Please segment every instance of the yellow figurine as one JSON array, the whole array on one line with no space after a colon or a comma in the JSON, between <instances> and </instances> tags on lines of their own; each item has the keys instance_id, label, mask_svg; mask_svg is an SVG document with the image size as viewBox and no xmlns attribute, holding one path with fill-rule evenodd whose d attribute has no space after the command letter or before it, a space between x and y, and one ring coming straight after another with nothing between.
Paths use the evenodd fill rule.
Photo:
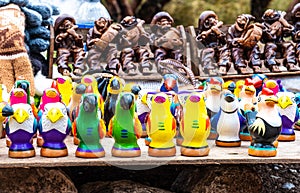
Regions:
<instances>
[{"instance_id":1,"label":"yellow figurine","mask_svg":"<svg viewBox=\"0 0 300 193\"><path fill-rule=\"evenodd\" d=\"M210 149L206 140L210 133L210 120L207 114L204 98L203 94L195 92L189 95L185 103L184 107L183 119L181 120L181 124L180 131L183 138L183 141L181 145L181 154L185 156L208 156Z\"/></svg>"},{"instance_id":2,"label":"yellow figurine","mask_svg":"<svg viewBox=\"0 0 300 193\"><path fill-rule=\"evenodd\" d=\"M57 79L57 80L53 82L52 87L53 88L54 88L60 93L62 102L67 106L69 105L71 98L71 97L73 93L73 84L72 79L68 76L63 76L58 78Z\"/></svg>"},{"instance_id":3,"label":"yellow figurine","mask_svg":"<svg viewBox=\"0 0 300 193\"><path fill-rule=\"evenodd\" d=\"M161 92L156 94L152 97L151 106L151 112L147 120L147 131L148 135L151 139L149 146L148 152L149 156L162 157L175 156L176 152L175 144L174 144L173 140L176 134L176 121L171 112L170 109L171 104L168 98L167 94Z\"/></svg>"}]
</instances>

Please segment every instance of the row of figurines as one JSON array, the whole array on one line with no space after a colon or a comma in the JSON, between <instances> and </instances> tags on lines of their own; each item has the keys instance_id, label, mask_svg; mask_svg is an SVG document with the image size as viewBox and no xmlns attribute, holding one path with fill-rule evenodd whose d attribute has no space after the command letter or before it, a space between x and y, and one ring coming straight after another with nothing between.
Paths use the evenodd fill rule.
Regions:
<instances>
[{"instance_id":1,"label":"row of figurines","mask_svg":"<svg viewBox=\"0 0 300 193\"><path fill-rule=\"evenodd\" d=\"M292 99L291 94L287 92L276 93L273 82L269 83L265 82L261 92L256 98L254 83L247 78L239 95L240 100L228 89L221 91L223 80L217 77L208 79L206 90L201 92L191 91L183 91L177 95L175 92L148 92L144 97L138 98L131 92L109 91L111 95L105 101L112 99L109 104L114 110L112 116L108 121L104 121L102 117L103 113L101 96L94 92L92 86L85 87L84 92L80 91L82 84L74 90L78 90L79 104L74 108L70 117L66 105L62 103L60 95L54 87L45 90L37 114L30 102L26 89L29 88L28 81L16 81L16 87L11 91L9 103L3 103L2 116L9 117L4 120L6 134L9 141L9 157L30 157L36 155L31 142L32 138L39 130L38 141L42 147L41 156L52 157L67 156L67 151L64 140L71 130L78 144L75 156L82 157L99 157L104 156L105 152L99 140L106 135L114 137L115 143L112 150L114 156L127 157L140 155L140 149L136 140L141 136L144 128L148 136L149 146L148 152L150 156L171 156L176 154L173 139L178 129L182 139L182 155L191 156L203 156L208 155L209 149L206 140L210 134L217 133L216 144L220 146L240 146L242 139L251 139L248 155L259 156L276 156L276 147L273 143L277 140L294 141L295 137L293 126L299 117L299 111ZM138 111L142 109L137 105L142 105L151 109L144 114ZM151 100L147 105L147 98ZM114 99L112 95L118 95Z\"/></svg>"},{"instance_id":2,"label":"row of figurines","mask_svg":"<svg viewBox=\"0 0 300 193\"><path fill-rule=\"evenodd\" d=\"M168 12L158 12L153 18L150 25L150 33L145 29L143 20L130 16L125 17L120 23L112 23L112 21L105 18L100 18L95 21L94 27L90 29L87 35L86 42L88 53L85 53L83 46L83 35L76 32L78 28L75 20L72 16L64 14L60 16L56 19L54 27L55 33L55 47L57 51L57 63L59 72L64 75L69 75L72 70L75 74L79 74L87 69L92 70L101 70L105 69L117 73L120 68L129 75L136 75L138 70L145 74L151 72L153 65L149 57L153 54L158 71L162 70L159 64L162 59L173 59L182 63L184 60L184 45L183 36L177 28L173 27L174 21ZM200 14L196 36L187 40L197 41L197 47L201 50L201 54L198 56L200 60L200 67L206 74L216 74L216 70L222 75L227 73L232 63L237 71L242 74L253 73L262 73L262 66L261 59L264 59L264 65L272 72L280 72L282 69L276 57L284 58L283 63L288 71L296 71L300 70L297 64L299 60L299 40L300 4L297 4L292 11L292 23L290 23L284 18L285 12L270 9L266 10L262 17L263 23L254 22L255 18L249 14L242 14L238 16L235 23L225 32L221 30L223 22L218 20L217 14L213 11L205 11ZM74 65L72 69L68 64L72 58ZM288 36L292 36L292 41L285 41ZM259 43L264 43L264 50L262 51ZM103 67L101 61L107 65Z\"/></svg>"}]
</instances>

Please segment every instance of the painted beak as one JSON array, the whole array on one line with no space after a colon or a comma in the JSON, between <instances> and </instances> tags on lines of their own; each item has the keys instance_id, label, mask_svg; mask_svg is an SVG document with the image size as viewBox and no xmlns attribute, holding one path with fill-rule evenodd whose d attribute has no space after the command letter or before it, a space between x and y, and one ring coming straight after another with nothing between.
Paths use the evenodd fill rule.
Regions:
<instances>
[{"instance_id":1,"label":"painted beak","mask_svg":"<svg viewBox=\"0 0 300 193\"><path fill-rule=\"evenodd\" d=\"M59 108L52 108L48 111L47 115L46 115L49 120L53 123L57 122L59 119L63 117L63 114Z\"/></svg>"},{"instance_id":2,"label":"painted beak","mask_svg":"<svg viewBox=\"0 0 300 193\"><path fill-rule=\"evenodd\" d=\"M14 94L17 98L22 98L24 96L24 92L22 91L15 91Z\"/></svg>"},{"instance_id":3,"label":"painted beak","mask_svg":"<svg viewBox=\"0 0 300 193\"><path fill-rule=\"evenodd\" d=\"M278 99L278 104L280 108L284 109L291 105L293 105L293 102L292 101L289 97L283 96Z\"/></svg>"},{"instance_id":4,"label":"painted beak","mask_svg":"<svg viewBox=\"0 0 300 193\"><path fill-rule=\"evenodd\" d=\"M276 96L269 96L269 97L265 99L266 105L270 106L271 107L272 107L279 102L278 101L278 100Z\"/></svg>"},{"instance_id":5,"label":"painted beak","mask_svg":"<svg viewBox=\"0 0 300 193\"><path fill-rule=\"evenodd\" d=\"M13 109L10 105L6 104L2 109L2 116L7 117L13 115L14 113Z\"/></svg>"},{"instance_id":6,"label":"painted beak","mask_svg":"<svg viewBox=\"0 0 300 193\"><path fill-rule=\"evenodd\" d=\"M50 98L54 98L58 95L57 94L54 90L49 90L46 92L46 96Z\"/></svg>"},{"instance_id":7,"label":"painted beak","mask_svg":"<svg viewBox=\"0 0 300 193\"><path fill-rule=\"evenodd\" d=\"M29 118L29 115L27 111L21 108L20 108L16 110L13 115L13 118L20 124L22 123Z\"/></svg>"}]
</instances>

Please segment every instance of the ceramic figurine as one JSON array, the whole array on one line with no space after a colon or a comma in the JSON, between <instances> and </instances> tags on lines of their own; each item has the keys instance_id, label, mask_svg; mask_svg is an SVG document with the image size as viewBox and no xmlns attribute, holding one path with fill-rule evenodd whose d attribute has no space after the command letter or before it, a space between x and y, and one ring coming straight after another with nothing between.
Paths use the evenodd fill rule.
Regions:
<instances>
[{"instance_id":1,"label":"ceramic figurine","mask_svg":"<svg viewBox=\"0 0 300 193\"><path fill-rule=\"evenodd\" d=\"M222 78L220 77L212 77L207 80L207 88L204 92L205 100L207 111L207 113L210 118L211 119L214 115L218 113L220 109L220 103L222 88L222 86L224 82ZM211 133L209 137L211 139L215 139L217 136L216 127L215 129L212 125L211 129Z\"/></svg>"},{"instance_id":2,"label":"ceramic figurine","mask_svg":"<svg viewBox=\"0 0 300 193\"><path fill-rule=\"evenodd\" d=\"M55 41L55 48L57 51L57 58L56 63L58 67L58 72L65 76L69 76L71 72L71 68L69 66L69 60L73 59L72 60L73 68L73 72L76 74L81 74L84 69L83 60L85 54L83 48L83 36L76 31L78 27L74 18L70 15L67 14L63 14L56 18L54 25Z\"/></svg>"},{"instance_id":3,"label":"ceramic figurine","mask_svg":"<svg viewBox=\"0 0 300 193\"><path fill-rule=\"evenodd\" d=\"M148 116L147 123L147 131L148 135L151 139L148 150L148 155L156 157L164 157L175 156L176 152L175 144L174 144L173 140L176 134L176 121L171 113L170 108L171 105L169 100L167 94L163 93L156 93L152 98L150 115Z\"/></svg>"},{"instance_id":4,"label":"ceramic figurine","mask_svg":"<svg viewBox=\"0 0 300 193\"><path fill-rule=\"evenodd\" d=\"M82 95L78 117L76 119L73 123L73 129L80 141L77 148L75 153L76 157L91 158L97 158L105 156L105 152L100 142L100 140L106 135L106 130L104 122L99 119L98 112L98 102L97 95L93 93L89 93Z\"/></svg>"},{"instance_id":5,"label":"ceramic figurine","mask_svg":"<svg viewBox=\"0 0 300 193\"><path fill-rule=\"evenodd\" d=\"M157 64L158 65L160 61L169 58L171 58L181 62L183 61L183 43L180 32L176 29L177 28L172 27L174 21L170 14L166 12L163 11L161 12L156 13L152 19L151 24L152 35L154 38L153 47L153 51L156 65ZM159 68L158 67L158 71L160 72L163 70Z\"/></svg>"},{"instance_id":6,"label":"ceramic figurine","mask_svg":"<svg viewBox=\"0 0 300 193\"><path fill-rule=\"evenodd\" d=\"M42 95L40 104L39 106L38 117L37 121L39 122L45 110L45 105L51 103L61 102L61 98L59 93L58 92L55 88L48 88L43 91L43 95ZM43 145L44 141L38 130L37 141L37 146L40 147Z\"/></svg>"},{"instance_id":7,"label":"ceramic figurine","mask_svg":"<svg viewBox=\"0 0 300 193\"><path fill-rule=\"evenodd\" d=\"M198 21L198 33L196 39L198 43L201 50L201 56L200 61L201 65L201 69L203 69L204 73L211 75L216 75L216 71L217 64L216 64L219 60L220 51L222 52L221 46L222 48L226 43L225 39L226 35L221 29L223 22L218 20L218 17L214 11L205 11L200 14ZM226 74L228 67L228 63L222 63L219 67L219 72L222 74Z\"/></svg>"},{"instance_id":8,"label":"ceramic figurine","mask_svg":"<svg viewBox=\"0 0 300 193\"><path fill-rule=\"evenodd\" d=\"M1 122L0 129L0 138L4 138L5 136L4 122L8 116L13 115L13 110L9 104L8 102L9 100L9 94L8 94L6 86L4 84L0 84L0 124Z\"/></svg>"},{"instance_id":9,"label":"ceramic figurine","mask_svg":"<svg viewBox=\"0 0 300 193\"><path fill-rule=\"evenodd\" d=\"M267 88L273 91L274 95L276 95L279 91L279 86L277 81L275 80L270 79L265 81L264 80L263 88Z\"/></svg>"},{"instance_id":10,"label":"ceramic figurine","mask_svg":"<svg viewBox=\"0 0 300 193\"><path fill-rule=\"evenodd\" d=\"M68 76L60 76L62 77L58 77L55 81L54 79L52 86L50 87L57 89L61 96L61 102L62 102L67 106L69 105L70 101L73 91L73 84L72 79Z\"/></svg>"},{"instance_id":11,"label":"ceramic figurine","mask_svg":"<svg viewBox=\"0 0 300 193\"><path fill-rule=\"evenodd\" d=\"M105 69L112 72L116 74L118 73L120 67L120 63L117 57L118 53L115 40L119 33L122 28L119 24L112 24L112 20L102 17L100 17L94 22L95 26L88 31L86 43L88 48L87 63L89 67L89 71L93 72L94 71L102 71ZM100 64L104 60L107 65L104 67Z\"/></svg>"},{"instance_id":12,"label":"ceramic figurine","mask_svg":"<svg viewBox=\"0 0 300 193\"><path fill-rule=\"evenodd\" d=\"M221 95L221 104L219 112L212 117L211 120L211 125L215 127L218 135L215 142L217 146L226 147L238 147L241 145L241 141L239 137L239 133L241 128L241 126L245 121L239 111L238 101L236 97L232 93L228 91L224 91Z\"/></svg>"},{"instance_id":13,"label":"ceramic figurine","mask_svg":"<svg viewBox=\"0 0 300 193\"><path fill-rule=\"evenodd\" d=\"M110 121L109 126L109 130L108 135L114 138L115 142L112 148L112 156L121 157L137 157L141 155L141 151L137 141L142 135L142 127L137 116L135 109L135 102L134 95L131 93L124 92L126 93L121 93L116 103L116 110L114 115Z\"/></svg>"},{"instance_id":14,"label":"ceramic figurine","mask_svg":"<svg viewBox=\"0 0 300 193\"><path fill-rule=\"evenodd\" d=\"M104 102L103 98L99 92L98 87L97 81L94 76L90 75L84 75L81 80L81 83L85 85L87 87L87 91L90 85L91 87L91 92L97 95L98 101L98 107L100 110L101 114L101 118L103 117L104 113Z\"/></svg>"},{"instance_id":15,"label":"ceramic figurine","mask_svg":"<svg viewBox=\"0 0 300 193\"><path fill-rule=\"evenodd\" d=\"M236 83L234 81L230 80L225 82L224 82L222 86L222 90L228 90L233 93L234 93L234 92L236 88Z\"/></svg>"},{"instance_id":16,"label":"ceramic figurine","mask_svg":"<svg viewBox=\"0 0 300 193\"><path fill-rule=\"evenodd\" d=\"M210 120L207 114L207 111L205 105L204 96L200 93L194 92L189 95L184 105L184 109L183 118L181 122L181 126L180 131L183 138L183 141L181 145L181 155L188 156L208 156L210 149L206 140L210 133Z\"/></svg>"},{"instance_id":17,"label":"ceramic figurine","mask_svg":"<svg viewBox=\"0 0 300 193\"><path fill-rule=\"evenodd\" d=\"M108 94L104 103L104 116L103 118L105 122L106 126L107 130L108 129L108 125L112 117L114 116L116 108L117 100L120 92L121 93L123 89L123 84L121 80L118 76L115 76L110 79L107 89Z\"/></svg>"},{"instance_id":18,"label":"ceramic figurine","mask_svg":"<svg viewBox=\"0 0 300 193\"><path fill-rule=\"evenodd\" d=\"M236 83L236 88L234 90L234 92L233 92L236 97L239 98L239 95L245 83L245 80L237 80Z\"/></svg>"},{"instance_id":19,"label":"ceramic figurine","mask_svg":"<svg viewBox=\"0 0 300 193\"><path fill-rule=\"evenodd\" d=\"M5 130L8 137L11 143L9 146L9 157L16 158L24 158L31 157L35 156L35 150L32 144L32 139L35 134L37 130L37 121L33 114L32 107L26 102L22 102L18 103L15 103L11 105L14 111L13 115L9 117L7 124L6 122ZM12 95L11 100L16 94L20 95L23 91L23 98L27 99L27 95L23 89L17 88L12 90Z\"/></svg>"},{"instance_id":20,"label":"ceramic figurine","mask_svg":"<svg viewBox=\"0 0 300 193\"><path fill-rule=\"evenodd\" d=\"M270 69L271 72L279 72L283 71L279 67L279 65L276 60L276 54L282 54L284 59L283 63L285 67L286 67L288 71L296 71L300 69L296 65L296 61L294 47L291 41L285 41L283 38L291 35L294 27L286 21L284 17L286 13L284 12L271 9L267 9L264 13L262 17L263 23L263 32L261 41L265 44L263 54L264 59L265 57L265 66ZM283 50L282 53L279 52L279 50Z\"/></svg>"},{"instance_id":21,"label":"ceramic figurine","mask_svg":"<svg viewBox=\"0 0 300 193\"><path fill-rule=\"evenodd\" d=\"M251 77L251 78L254 83L254 85L256 89L256 95L258 95L261 91L265 82L269 79L268 78L265 74L253 74Z\"/></svg>"},{"instance_id":22,"label":"ceramic figurine","mask_svg":"<svg viewBox=\"0 0 300 193\"><path fill-rule=\"evenodd\" d=\"M247 68L249 62L249 66L252 67L254 72L257 73L261 71L260 52L257 42L261 39L262 35L262 25L259 23L250 23L255 20L255 17L249 14L240 14L237 18L234 24L228 28L227 36L226 38L228 46L231 52L231 59L233 63L235 68L239 73L244 74L248 74L253 72Z\"/></svg>"},{"instance_id":23,"label":"ceramic figurine","mask_svg":"<svg viewBox=\"0 0 300 193\"><path fill-rule=\"evenodd\" d=\"M285 92L281 92L277 94L278 98L278 110L280 114L282 121L282 128L280 134L278 138L278 141L295 141L295 134L293 126L298 120L299 118L299 110L295 102L293 102L292 97L294 97L294 93Z\"/></svg>"},{"instance_id":24,"label":"ceramic figurine","mask_svg":"<svg viewBox=\"0 0 300 193\"><path fill-rule=\"evenodd\" d=\"M128 73L128 75L135 75L137 68L144 74L149 74L152 69L152 64L150 61L150 55L149 48L147 48L147 44L150 43L150 36L144 29L143 25L145 21L140 19L133 16L125 16L120 23L122 26L122 31L119 33L122 33L121 40L118 46L121 48L121 60L122 68L124 72ZM135 57L139 65L137 67L135 63Z\"/></svg>"},{"instance_id":25,"label":"ceramic figurine","mask_svg":"<svg viewBox=\"0 0 300 193\"><path fill-rule=\"evenodd\" d=\"M252 138L251 144L248 149L248 154L252 156L265 157L272 157L276 156L277 152L276 148L273 144L278 137L281 131L282 125L282 121L279 112L275 106L278 101L277 97L274 95L273 91L267 88L263 88L263 89L258 98L258 112L256 116L256 119L253 124L249 128L250 134Z\"/></svg>"},{"instance_id":26,"label":"ceramic figurine","mask_svg":"<svg viewBox=\"0 0 300 193\"><path fill-rule=\"evenodd\" d=\"M50 102L44 106L44 110L39 123L39 132L44 141L40 151L41 156L46 157L61 157L68 155L67 145L63 142L71 130L71 122L68 116L67 111L65 104L58 102Z\"/></svg>"},{"instance_id":27,"label":"ceramic figurine","mask_svg":"<svg viewBox=\"0 0 300 193\"><path fill-rule=\"evenodd\" d=\"M239 94L239 107L243 116L247 119L247 122L253 122L256 114L257 112L257 106L256 108L257 101L256 94L256 90L253 83L252 79L248 78L246 78L244 85L240 93ZM245 126L240 132L240 139L244 141L251 141L251 137L247 126Z\"/></svg>"},{"instance_id":28,"label":"ceramic figurine","mask_svg":"<svg viewBox=\"0 0 300 193\"><path fill-rule=\"evenodd\" d=\"M67 108L69 112L69 116L72 123L76 118L77 116L75 109L77 108L78 109L80 103L81 97L85 92L86 90L86 86L83 84L81 83L74 86L73 93L71 97L69 105L68 104Z\"/></svg>"},{"instance_id":29,"label":"ceramic figurine","mask_svg":"<svg viewBox=\"0 0 300 193\"><path fill-rule=\"evenodd\" d=\"M147 99L148 90L146 89L142 89L139 93L136 102L136 109L138 117L139 120L142 126L143 134L142 132L142 137L146 137L147 136L146 125L146 119L149 114L151 110L152 109L148 106Z\"/></svg>"}]
</instances>

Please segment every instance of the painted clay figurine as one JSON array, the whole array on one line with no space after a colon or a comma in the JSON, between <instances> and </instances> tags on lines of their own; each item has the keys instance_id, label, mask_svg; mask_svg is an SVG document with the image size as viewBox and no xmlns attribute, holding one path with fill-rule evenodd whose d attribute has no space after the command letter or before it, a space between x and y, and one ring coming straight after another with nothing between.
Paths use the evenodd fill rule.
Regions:
<instances>
[{"instance_id":1,"label":"painted clay figurine","mask_svg":"<svg viewBox=\"0 0 300 193\"><path fill-rule=\"evenodd\" d=\"M125 16L120 23L122 26L121 36L121 40L118 46L121 50L121 60L122 68L124 72L128 73L128 75L135 75L138 68L143 74L149 74L152 69L152 64L150 61L150 55L149 48L147 48L147 45L150 41L150 36L145 30L143 26L145 21L140 19L133 16ZM134 62L135 57L138 63L138 67Z\"/></svg>"},{"instance_id":2,"label":"painted clay figurine","mask_svg":"<svg viewBox=\"0 0 300 193\"><path fill-rule=\"evenodd\" d=\"M24 90L19 88L12 89L12 95L11 100L18 92L18 95L22 93L24 99L23 102L17 103L11 105L14 111L13 115L9 117L8 121L6 124L5 129L7 136L10 140L11 144L9 146L9 151L8 156L14 158L24 158L31 157L35 156L35 150L31 142L33 137L36 133L37 129L37 121L33 114L32 107L26 102L27 96Z\"/></svg>"},{"instance_id":3,"label":"painted clay figurine","mask_svg":"<svg viewBox=\"0 0 300 193\"><path fill-rule=\"evenodd\" d=\"M218 135L215 142L217 146L226 147L238 147L241 145L241 141L239 137L241 126L245 121L239 111L238 101L236 97L232 93L228 91L224 91L221 95L221 104L219 112L212 117L211 121L211 125L215 127Z\"/></svg>"},{"instance_id":4,"label":"painted clay figurine","mask_svg":"<svg viewBox=\"0 0 300 193\"><path fill-rule=\"evenodd\" d=\"M300 58L300 3L297 3L293 8L291 15L292 23L294 27L294 29L292 33L292 39L295 44L295 52L297 61L299 64Z\"/></svg>"},{"instance_id":5,"label":"painted clay figurine","mask_svg":"<svg viewBox=\"0 0 300 193\"><path fill-rule=\"evenodd\" d=\"M252 156L265 157L272 157L276 156L277 152L276 148L273 144L278 137L281 131L282 125L282 120L278 111L275 106L278 101L277 97L274 95L273 91L267 88L263 88L263 89L259 96L258 101L258 112L256 116L256 120L254 122L249 128L250 134L252 138L251 144L248 149L248 154Z\"/></svg>"},{"instance_id":6,"label":"painted clay figurine","mask_svg":"<svg viewBox=\"0 0 300 193\"><path fill-rule=\"evenodd\" d=\"M74 18L67 14L61 14L55 21L54 27L55 39L55 48L57 51L57 58L56 62L58 67L58 72L65 76L69 76L71 72L71 68L69 66L69 60L73 59L72 60L73 64L73 72L76 74L81 74L84 69L83 62L84 56L85 54L83 48L83 36L75 31L79 28L78 27Z\"/></svg>"},{"instance_id":7,"label":"painted clay figurine","mask_svg":"<svg viewBox=\"0 0 300 193\"><path fill-rule=\"evenodd\" d=\"M67 106L69 105L73 91L73 84L72 79L68 76L61 76L63 77L59 77L55 80L53 82L51 87L57 89L61 96L61 102L62 102Z\"/></svg>"},{"instance_id":8,"label":"painted clay figurine","mask_svg":"<svg viewBox=\"0 0 300 193\"><path fill-rule=\"evenodd\" d=\"M260 51L257 42L261 39L263 26L259 23L250 23L255 20L255 17L249 14L240 14L233 25L229 27L226 38L227 42L227 46L228 46L231 52L231 59L233 63L235 68L239 73L244 74L253 73L248 68L247 69L248 65L252 68L255 73L261 72Z\"/></svg>"},{"instance_id":9,"label":"painted clay figurine","mask_svg":"<svg viewBox=\"0 0 300 193\"><path fill-rule=\"evenodd\" d=\"M71 130L71 122L68 116L66 107L63 103L59 102L54 103L50 102L44 106L44 110L41 118L39 124L39 132L44 141L40 151L41 156L46 157L61 157L68 155L67 145L63 142Z\"/></svg>"},{"instance_id":10,"label":"painted clay figurine","mask_svg":"<svg viewBox=\"0 0 300 193\"><path fill-rule=\"evenodd\" d=\"M156 157L164 157L175 156L176 152L175 144L174 144L173 140L176 134L176 121L171 113L170 108L171 105L169 100L167 94L163 93L157 93L152 97L151 104L151 111L148 117L147 122L147 133L151 140L148 150L148 155Z\"/></svg>"},{"instance_id":11,"label":"painted clay figurine","mask_svg":"<svg viewBox=\"0 0 300 193\"><path fill-rule=\"evenodd\" d=\"M200 14L198 22L198 34L196 38L196 42L197 40L200 48L202 52L201 53L200 62L202 66L199 68L202 68L205 74L216 75L217 72L213 72L216 70L216 63L218 62L220 53L221 47L225 45L226 41L225 40L225 33L221 31L220 27L221 28L223 24L223 22L218 20L218 17L214 11L205 11ZM225 65L221 65L219 70L223 73L221 74L226 74L228 68L225 63Z\"/></svg>"},{"instance_id":12,"label":"painted clay figurine","mask_svg":"<svg viewBox=\"0 0 300 193\"><path fill-rule=\"evenodd\" d=\"M112 148L112 156L121 157L137 157L141 155L141 151L137 141L142 135L142 127L137 116L135 109L135 102L134 95L131 93L124 92L126 93L121 93L117 101L116 107L116 111L109 124L109 133L108 135L114 138L115 142Z\"/></svg>"},{"instance_id":13,"label":"painted clay figurine","mask_svg":"<svg viewBox=\"0 0 300 193\"><path fill-rule=\"evenodd\" d=\"M280 114L282 121L282 128L280 134L278 138L278 141L295 141L296 138L293 126L298 120L299 118L299 110L295 102L294 103L292 99L294 96L294 94L289 92L281 92L277 94L278 98L278 110Z\"/></svg>"},{"instance_id":14,"label":"painted clay figurine","mask_svg":"<svg viewBox=\"0 0 300 193\"><path fill-rule=\"evenodd\" d=\"M97 95L89 93L82 95L82 100L80 104L79 115L73 123L73 128L76 132L73 131L73 133L76 133L80 141L77 148L75 153L76 157L89 158L97 158L105 156L105 152L100 142L100 140L106 135L106 130L104 122L99 119L98 112L98 102Z\"/></svg>"},{"instance_id":15,"label":"painted clay figurine","mask_svg":"<svg viewBox=\"0 0 300 193\"><path fill-rule=\"evenodd\" d=\"M104 102L104 116L103 118L105 122L106 126L107 130L108 128L108 126L111 119L114 115L115 113L117 101L120 92L121 93L123 89L123 83L119 77L115 76L111 78L107 87L107 90L108 94L105 101Z\"/></svg>"},{"instance_id":16,"label":"painted clay figurine","mask_svg":"<svg viewBox=\"0 0 300 193\"><path fill-rule=\"evenodd\" d=\"M75 84L73 91L73 93L71 97L69 105L67 106L67 110L68 109L71 122L73 122L76 118L77 116L75 111L76 107L78 109L80 103L81 97L85 92L86 90L86 86L84 84L80 83L76 85Z\"/></svg>"},{"instance_id":17,"label":"painted clay figurine","mask_svg":"<svg viewBox=\"0 0 300 193\"><path fill-rule=\"evenodd\" d=\"M207 86L205 91L204 92L205 100L207 111L207 113L210 118L211 119L214 115L218 113L220 109L220 103L222 88L222 86L224 82L222 78L220 77L212 77L207 80ZM211 129L211 133L209 137L210 139L214 139L217 137L216 128L212 126Z\"/></svg>"},{"instance_id":18,"label":"painted clay figurine","mask_svg":"<svg viewBox=\"0 0 300 193\"><path fill-rule=\"evenodd\" d=\"M256 113L257 113L257 109L256 104L257 106L256 90L254 86L254 82L250 78L246 78L244 85L240 93L239 94L239 107L243 116L247 119L247 125L250 125L254 121ZM240 138L241 140L250 141L251 139L251 137L247 126L246 126L242 128L240 132Z\"/></svg>"},{"instance_id":19,"label":"painted clay figurine","mask_svg":"<svg viewBox=\"0 0 300 193\"><path fill-rule=\"evenodd\" d=\"M282 50L282 54L284 59L283 63L285 67L286 67L288 71L296 71L299 69L296 65L296 61L294 47L291 41L285 41L283 38L291 34L294 29L294 27L285 20L283 16L287 13L271 9L267 9L264 13L262 17L263 23L263 32L261 41L265 44L264 50L263 54L265 59L265 66L270 69L271 72L281 72L279 65L276 60L276 55L280 53L279 51Z\"/></svg>"},{"instance_id":20,"label":"painted clay figurine","mask_svg":"<svg viewBox=\"0 0 300 193\"><path fill-rule=\"evenodd\" d=\"M90 71L101 71L105 69L112 72L116 74L118 73L120 67L120 63L117 57L118 53L115 40L119 33L122 28L119 24L113 24L111 20L103 17L101 17L94 22L94 27L90 29L88 33L86 42L88 51L87 59L87 63ZM107 65L103 67L101 64L101 61L104 61Z\"/></svg>"},{"instance_id":21,"label":"painted clay figurine","mask_svg":"<svg viewBox=\"0 0 300 193\"><path fill-rule=\"evenodd\" d=\"M205 105L204 97L201 93L193 92L188 97L184 105L184 109L183 116L181 123L180 131L183 138L183 141L181 145L181 155L188 156L208 156L210 149L208 145L207 141L206 141L210 133L210 120L207 114L207 111Z\"/></svg>"}]
</instances>

